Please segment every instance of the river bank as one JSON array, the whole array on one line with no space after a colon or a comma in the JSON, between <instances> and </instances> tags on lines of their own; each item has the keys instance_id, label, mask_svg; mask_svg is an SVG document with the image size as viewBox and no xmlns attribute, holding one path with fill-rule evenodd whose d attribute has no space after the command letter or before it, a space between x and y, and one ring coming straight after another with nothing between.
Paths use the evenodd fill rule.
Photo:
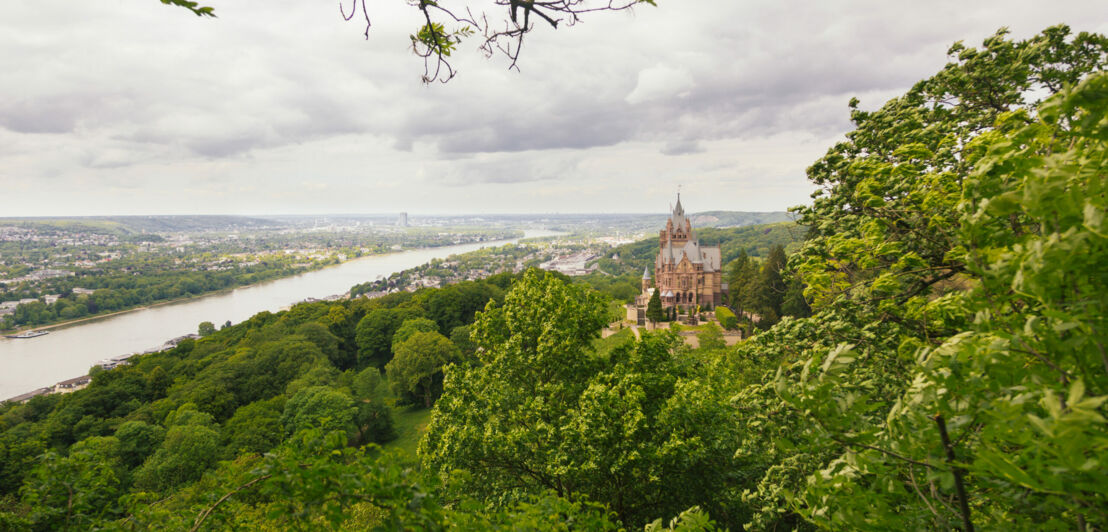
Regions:
<instances>
[{"instance_id":1,"label":"river bank","mask_svg":"<svg viewBox=\"0 0 1108 532\"><path fill-rule=\"evenodd\" d=\"M84 318L79 322L58 323L48 327L52 334L30 339L0 339L0 398L16 396L87 372L95 363L130 353L139 353L164 344L166 340L197 332L197 325L205 320L219 325L228 321L237 323L263 311L275 312L303 300L345 293L354 285L421 265L433 259L514 242L524 238L558 233L543 231L528 231L521 238L419 249L357 258L336 265L290 277L265 281L261 283L174 301L167 301L106 315Z\"/></svg>"},{"instance_id":2,"label":"river bank","mask_svg":"<svg viewBox=\"0 0 1108 532\"><path fill-rule=\"evenodd\" d=\"M48 331L54 329L106 318L118 315L182 302L204 297L226 293L238 289L251 287L333 267L337 267L350 262L366 258L384 256L416 250L430 250L459 245L476 244L481 242L469 242L467 243L424 247L407 250L378 253L349 258L335 263L328 262L322 262L286 275L280 275L257 282L236 285L191 295L148 303L127 308L89 315L74 319L38 325L18 327L7 329L0 328L0 335L6 335L37 331ZM507 242L513 239L504 239L490 242ZM526 230L524 236L515 238L526 238Z\"/></svg>"}]
</instances>

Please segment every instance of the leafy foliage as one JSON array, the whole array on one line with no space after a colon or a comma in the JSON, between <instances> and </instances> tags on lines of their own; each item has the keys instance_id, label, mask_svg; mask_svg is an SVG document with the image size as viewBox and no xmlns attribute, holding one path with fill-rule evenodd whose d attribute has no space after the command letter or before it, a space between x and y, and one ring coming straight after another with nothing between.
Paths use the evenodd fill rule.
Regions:
<instances>
[{"instance_id":1,"label":"leafy foliage","mask_svg":"<svg viewBox=\"0 0 1108 532\"><path fill-rule=\"evenodd\" d=\"M875 112L853 111L857 129L808 170L811 178L823 187L812 206L799 209L813 234L791 262L807 286L805 293L815 314L807 319L787 319L738 349L737 359L762 360L772 384L741 389L747 435L738 452L765 472L744 498L759 509L753 524L762 528L804 519L824 528L910 529L963 527L1067 529L1104 526L1103 500L1107 478L1093 464L1106 434L1100 400L1108 383L1099 345L1103 345L1103 297L1094 296L1104 280L1097 266L1105 243L1096 222L1104 210L1104 92L1107 39L1097 35L1070 36L1068 28L1056 27L1026 41L1012 42L1000 31L979 50L955 44L952 64ZM736 359L730 371L747 374L749 365ZM1042 93L1058 93L1040 102L1024 99Z\"/></svg>"},{"instance_id":2,"label":"leafy foliage","mask_svg":"<svg viewBox=\"0 0 1108 532\"><path fill-rule=\"evenodd\" d=\"M185 0L159 0L164 4L169 5L173 5L185 8L197 15L201 17L206 16L215 18L214 9L210 7L202 7L196 2Z\"/></svg>"},{"instance_id":3,"label":"leafy foliage","mask_svg":"<svg viewBox=\"0 0 1108 532\"><path fill-rule=\"evenodd\" d=\"M729 475L731 454L726 431L727 408L708 387L698 385L672 356L676 340L668 335L648 336L640 343L622 345L601 358L590 346L605 321L602 301L578 287L562 283L552 275L530 272L507 295L503 307L488 310L477 319L474 335L482 348L476 363L447 367L444 395L438 401L420 452L426 465L487 502L512 501L551 490L561 497L578 495L606 503L627 525L644 524L659 514L675 515L697 502L718 510L727 496L725 482Z\"/></svg>"},{"instance_id":4,"label":"leafy foliage","mask_svg":"<svg viewBox=\"0 0 1108 532\"><path fill-rule=\"evenodd\" d=\"M434 331L416 332L397 345L395 357L385 368L395 394L403 398L411 397L416 398L426 407L430 407L441 391L441 377L443 365L460 360L460 351L449 339Z\"/></svg>"}]
</instances>

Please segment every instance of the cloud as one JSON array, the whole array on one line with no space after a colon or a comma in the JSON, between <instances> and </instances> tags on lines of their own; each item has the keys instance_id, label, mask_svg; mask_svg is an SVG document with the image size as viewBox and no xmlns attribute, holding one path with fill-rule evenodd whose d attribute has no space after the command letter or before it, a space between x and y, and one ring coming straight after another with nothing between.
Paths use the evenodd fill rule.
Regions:
<instances>
[{"instance_id":1,"label":"cloud","mask_svg":"<svg viewBox=\"0 0 1108 532\"><path fill-rule=\"evenodd\" d=\"M483 184L509 184L532 183L562 179L576 171L577 159L570 155L537 156L534 154L520 153L483 155L470 160L437 164L432 173L425 173L425 178L429 183L462 187Z\"/></svg>"},{"instance_id":2,"label":"cloud","mask_svg":"<svg viewBox=\"0 0 1108 532\"><path fill-rule=\"evenodd\" d=\"M628 14L589 14L581 25L537 29L526 41L519 72L508 70L504 57L485 58L467 40L453 56L460 76L446 86L424 86L418 81L424 65L408 49L407 36L421 24L418 11L400 2L366 3L375 22L367 42L359 24L344 22L334 8L309 2L246 0L217 5L218 20L202 19L151 0L119 6L14 2L0 22L0 180L6 213L115 213L167 207L161 198L179 198L180 209L269 212L326 208L329 193L337 209L389 209L394 198L411 197L442 210L546 210L591 209L643 211L665 204L678 181L704 197L703 208L783 208L808 198L804 169L851 126L845 102L856 95L871 109L943 67L947 47L957 39L975 45L1004 25L1022 39L1050 24L1069 21L1077 30L1108 31L1099 0L1062 3L939 0L923 4L831 1L826 3L670 0ZM12 185L49 180L51 195Z\"/></svg>"},{"instance_id":3,"label":"cloud","mask_svg":"<svg viewBox=\"0 0 1108 532\"><path fill-rule=\"evenodd\" d=\"M695 85L693 79L687 71L661 64L639 71L636 87L624 98L626 102L633 105L645 102L667 98L680 97L687 94Z\"/></svg>"},{"instance_id":4,"label":"cloud","mask_svg":"<svg viewBox=\"0 0 1108 532\"><path fill-rule=\"evenodd\" d=\"M704 149L699 141L695 140L673 140L668 142L661 148L660 152L665 155L671 155L669 156L702 153Z\"/></svg>"}]
</instances>

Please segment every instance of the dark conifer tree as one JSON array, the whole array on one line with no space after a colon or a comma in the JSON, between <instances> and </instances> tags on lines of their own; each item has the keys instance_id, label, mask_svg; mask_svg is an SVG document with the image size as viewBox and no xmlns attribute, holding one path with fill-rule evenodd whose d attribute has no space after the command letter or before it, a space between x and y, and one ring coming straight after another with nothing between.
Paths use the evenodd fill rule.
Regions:
<instances>
[{"instance_id":1,"label":"dark conifer tree","mask_svg":"<svg viewBox=\"0 0 1108 532\"><path fill-rule=\"evenodd\" d=\"M663 321L664 317L660 297L658 291L655 289L647 305L646 316L649 320L655 323Z\"/></svg>"}]
</instances>

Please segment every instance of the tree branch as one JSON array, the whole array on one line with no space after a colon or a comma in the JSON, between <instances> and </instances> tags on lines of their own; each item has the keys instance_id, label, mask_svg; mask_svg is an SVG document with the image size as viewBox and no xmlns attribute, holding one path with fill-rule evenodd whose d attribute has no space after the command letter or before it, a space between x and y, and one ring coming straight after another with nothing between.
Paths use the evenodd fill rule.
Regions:
<instances>
[{"instance_id":1,"label":"tree branch","mask_svg":"<svg viewBox=\"0 0 1108 532\"><path fill-rule=\"evenodd\" d=\"M272 474L267 474L254 479L228 492L212 505L204 510L198 515L190 532L194 532L198 531L202 524L219 505L236 493L249 487L261 481L271 477Z\"/></svg>"},{"instance_id":2,"label":"tree branch","mask_svg":"<svg viewBox=\"0 0 1108 532\"><path fill-rule=\"evenodd\" d=\"M970 510L963 480L964 471L960 466L956 465L956 459L953 448L951 444L944 418L940 414L936 414L933 418L937 424L942 442L945 450L947 463L951 465L953 472L963 525L963 532L974 532L974 528L970 516Z\"/></svg>"}]
</instances>

